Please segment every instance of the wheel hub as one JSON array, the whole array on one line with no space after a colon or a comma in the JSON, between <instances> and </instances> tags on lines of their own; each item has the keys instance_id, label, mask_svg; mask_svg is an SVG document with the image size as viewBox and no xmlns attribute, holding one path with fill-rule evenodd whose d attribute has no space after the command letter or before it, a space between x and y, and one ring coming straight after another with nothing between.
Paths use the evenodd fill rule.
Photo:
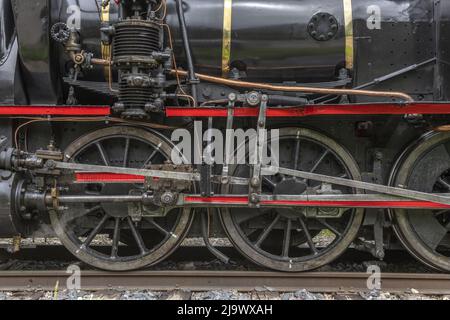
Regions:
<instances>
[{"instance_id":1,"label":"wheel hub","mask_svg":"<svg viewBox=\"0 0 450 320\"><path fill-rule=\"evenodd\" d=\"M105 213L112 217L117 218L124 218L128 216L128 208L127 204L121 203L103 203L101 206Z\"/></svg>"},{"instance_id":2,"label":"wheel hub","mask_svg":"<svg viewBox=\"0 0 450 320\"><path fill-rule=\"evenodd\" d=\"M307 190L307 186L306 182L298 179L294 177L295 178L290 178L284 179L275 186L274 193L276 195L300 195L304 194ZM286 218L295 219L298 215L302 213L302 208L293 209L287 208L278 208L276 211L282 216Z\"/></svg>"},{"instance_id":3,"label":"wheel hub","mask_svg":"<svg viewBox=\"0 0 450 320\"><path fill-rule=\"evenodd\" d=\"M307 189L307 184L303 181L299 180L295 178L286 178L288 179L284 179L276 185L274 192L274 194L279 195L283 194L288 195L300 195L304 193Z\"/></svg>"},{"instance_id":4,"label":"wheel hub","mask_svg":"<svg viewBox=\"0 0 450 320\"><path fill-rule=\"evenodd\" d=\"M129 215L128 212L128 203L101 203L101 206L105 213L112 217L117 218L125 218ZM101 190L100 195L106 196L123 195L128 195L130 191L129 186L125 185L119 185L107 184L105 185L101 185Z\"/></svg>"}]
</instances>

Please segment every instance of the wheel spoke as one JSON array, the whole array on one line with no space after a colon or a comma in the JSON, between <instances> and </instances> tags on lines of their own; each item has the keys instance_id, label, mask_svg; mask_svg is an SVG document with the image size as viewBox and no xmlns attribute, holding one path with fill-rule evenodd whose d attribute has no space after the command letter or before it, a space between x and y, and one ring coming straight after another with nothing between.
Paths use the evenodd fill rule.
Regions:
<instances>
[{"instance_id":1,"label":"wheel spoke","mask_svg":"<svg viewBox=\"0 0 450 320\"><path fill-rule=\"evenodd\" d=\"M162 143L160 143L155 149L144 163L144 164L143 168L144 167L148 165L151 165L152 163L153 158L158 154L162 146Z\"/></svg>"},{"instance_id":2,"label":"wheel spoke","mask_svg":"<svg viewBox=\"0 0 450 320\"><path fill-rule=\"evenodd\" d=\"M450 191L450 184L443 179L444 178L439 178L438 181L440 184L448 190Z\"/></svg>"},{"instance_id":3,"label":"wheel spoke","mask_svg":"<svg viewBox=\"0 0 450 320\"><path fill-rule=\"evenodd\" d=\"M73 214L64 214L61 220L64 223L69 223L81 217L88 215L97 211L101 210L101 206L99 205L94 207L93 207L85 211L84 212L80 210L79 212L78 210Z\"/></svg>"},{"instance_id":4,"label":"wheel spoke","mask_svg":"<svg viewBox=\"0 0 450 320\"><path fill-rule=\"evenodd\" d=\"M126 138L125 145L124 155L123 166L125 169L128 165L129 150L130 146L130 138Z\"/></svg>"},{"instance_id":5,"label":"wheel spoke","mask_svg":"<svg viewBox=\"0 0 450 320\"><path fill-rule=\"evenodd\" d=\"M292 169L297 170L299 165L300 149L300 139L301 138L297 137L296 149L295 150L294 167L294 168Z\"/></svg>"},{"instance_id":6,"label":"wheel spoke","mask_svg":"<svg viewBox=\"0 0 450 320\"><path fill-rule=\"evenodd\" d=\"M262 176L262 181L264 184L265 182L267 186L273 189L275 189L276 185L273 181L266 176ZM252 168L252 167L249 163L245 163L245 166L249 168L250 172Z\"/></svg>"},{"instance_id":7,"label":"wheel spoke","mask_svg":"<svg viewBox=\"0 0 450 320\"><path fill-rule=\"evenodd\" d=\"M256 248L257 247L261 247L260 246L268 236L275 226L279 220L281 216L278 213L274 220L270 223L270 225L266 227L266 228L259 237L255 243Z\"/></svg>"},{"instance_id":8,"label":"wheel spoke","mask_svg":"<svg viewBox=\"0 0 450 320\"><path fill-rule=\"evenodd\" d=\"M313 253L318 255L318 251L314 243L310 233L304 220L303 217L299 217L299 219L298 219L301 225L307 239L308 245Z\"/></svg>"},{"instance_id":9,"label":"wheel spoke","mask_svg":"<svg viewBox=\"0 0 450 320\"><path fill-rule=\"evenodd\" d=\"M324 220L322 219L316 219L321 225L325 227L332 232L337 236L339 237L343 234L341 232L337 230L338 229L334 227L330 224Z\"/></svg>"},{"instance_id":10,"label":"wheel spoke","mask_svg":"<svg viewBox=\"0 0 450 320\"><path fill-rule=\"evenodd\" d=\"M275 183L266 176L263 176L263 182L265 182L268 186L272 188L272 190L275 189L276 185Z\"/></svg>"},{"instance_id":11,"label":"wheel spoke","mask_svg":"<svg viewBox=\"0 0 450 320\"><path fill-rule=\"evenodd\" d=\"M113 237L113 241L111 254L111 258L117 258L118 250L119 248L120 232L121 219L119 218L115 218L114 232Z\"/></svg>"},{"instance_id":12,"label":"wheel spoke","mask_svg":"<svg viewBox=\"0 0 450 320\"><path fill-rule=\"evenodd\" d=\"M450 209L443 209L445 210L441 210L435 213L434 216L437 217L442 215L450 211Z\"/></svg>"},{"instance_id":13,"label":"wheel spoke","mask_svg":"<svg viewBox=\"0 0 450 320\"><path fill-rule=\"evenodd\" d=\"M141 235L135 226L131 218L132 217L129 217L127 218L130 229L133 235L142 255L144 255L147 253L147 249Z\"/></svg>"},{"instance_id":14,"label":"wheel spoke","mask_svg":"<svg viewBox=\"0 0 450 320\"><path fill-rule=\"evenodd\" d=\"M166 230L154 221L154 219L149 219L148 221L161 233L166 236L170 236L171 234L170 232Z\"/></svg>"},{"instance_id":15,"label":"wheel spoke","mask_svg":"<svg viewBox=\"0 0 450 320\"><path fill-rule=\"evenodd\" d=\"M291 219L288 219L286 225L284 232L283 252L282 255L284 257L288 257L291 240L291 235L292 223Z\"/></svg>"},{"instance_id":16,"label":"wheel spoke","mask_svg":"<svg viewBox=\"0 0 450 320\"><path fill-rule=\"evenodd\" d=\"M103 228L105 225L109 217L109 216L105 214L102 219L98 224L93 230L87 238L83 243L83 247L88 247Z\"/></svg>"},{"instance_id":17,"label":"wheel spoke","mask_svg":"<svg viewBox=\"0 0 450 320\"><path fill-rule=\"evenodd\" d=\"M95 144L101 156L102 160L106 166L110 166L109 158L108 157L105 150L100 142L98 142Z\"/></svg>"},{"instance_id":18,"label":"wheel spoke","mask_svg":"<svg viewBox=\"0 0 450 320\"><path fill-rule=\"evenodd\" d=\"M96 205L98 206L95 206L87 210L84 214L85 215L87 215L95 212L102 209L101 205Z\"/></svg>"},{"instance_id":19,"label":"wheel spoke","mask_svg":"<svg viewBox=\"0 0 450 320\"><path fill-rule=\"evenodd\" d=\"M235 218L235 222L239 225L240 225L253 219L261 216L269 212L259 209L253 209L243 208Z\"/></svg>"},{"instance_id":20,"label":"wheel spoke","mask_svg":"<svg viewBox=\"0 0 450 320\"><path fill-rule=\"evenodd\" d=\"M328 149L324 151L324 152L317 161L310 171L310 173L312 173L316 171L319 166L325 158L329 153L329 150Z\"/></svg>"}]
</instances>

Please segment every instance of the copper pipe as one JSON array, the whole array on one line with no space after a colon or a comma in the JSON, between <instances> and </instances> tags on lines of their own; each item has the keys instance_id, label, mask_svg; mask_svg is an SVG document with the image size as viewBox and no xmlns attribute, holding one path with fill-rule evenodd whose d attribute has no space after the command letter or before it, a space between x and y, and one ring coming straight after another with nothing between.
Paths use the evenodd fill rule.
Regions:
<instances>
[{"instance_id":1,"label":"copper pipe","mask_svg":"<svg viewBox=\"0 0 450 320\"><path fill-rule=\"evenodd\" d=\"M73 51L70 51L69 54L72 61L76 64L81 64L85 62L86 58L83 52L77 53ZM110 66L114 63L110 60L112 59L107 59L91 58L90 63L94 65Z\"/></svg>"},{"instance_id":2,"label":"copper pipe","mask_svg":"<svg viewBox=\"0 0 450 320\"><path fill-rule=\"evenodd\" d=\"M113 63L110 60L94 58L92 58L90 62L95 65L98 65L109 66Z\"/></svg>"},{"instance_id":3,"label":"copper pipe","mask_svg":"<svg viewBox=\"0 0 450 320\"><path fill-rule=\"evenodd\" d=\"M262 83L256 83L233 80L201 74L195 74L199 79L205 81L229 86L273 91L296 92L319 94L346 95L373 96L371 97L389 97L398 98L408 102L414 102L414 99L410 96L404 93L398 92L374 91L364 90L342 89L332 89L308 87L292 86L280 86ZM184 76L188 75L186 71L172 69L170 74Z\"/></svg>"},{"instance_id":4,"label":"copper pipe","mask_svg":"<svg viewBox=\"0 0 450 320\"><path fill-rule=\"evenodd\" d=\"M113 76L112 67L113 63L112 58L112 50L109 50L109 60L107 60L109 64L108 65L108 80L109 88L112 93L120 93L120 91L118 90L113 89Z\"/></svg>"},{"instance_id":5,"label":"copper pipe","mask_svg":"<svg viewBox=\"0 0 450 320\"><path fill-rule=\"evenodd\" d=\"M433 129L433 131L438 132L449 132L450 130L450 125L444 125L437 127Z\"/></svg>"}]
</instances>

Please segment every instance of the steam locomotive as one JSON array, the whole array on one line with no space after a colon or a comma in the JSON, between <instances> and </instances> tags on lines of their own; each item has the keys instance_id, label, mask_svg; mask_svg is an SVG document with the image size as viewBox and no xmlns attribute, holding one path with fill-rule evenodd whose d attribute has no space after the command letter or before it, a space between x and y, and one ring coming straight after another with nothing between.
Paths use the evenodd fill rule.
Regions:
<instances>
[{"instance_id":1,"label":"steam locomotive","mask_svg":"<svg viewBox=\"0 0 450 320\"><path fill-rule=\"evenodd\" d=\"M18 251L23 237L56 237L78 259L93 267L114 271L134 270L157 264L172 254L187 237L202 237L208 249L225 263L230 259L211 244L211 237L228 237L232 245L249 260L268 269L290 272L312 270L331 263L350 247L371 252L377 259L383 259L387 249L406 250L430 268L450 271L450 59L450 2L435 0L110 0L0 0L0 238L13 239L6 249ZM184 141L184 146L205 150L195 161L194 152L182 153L176 131L201 138ZM228 139L221 150L210 148L220 134ZM272 154L277 146L277 162L265 163L263 149ZM254 132L236 144L230 132ZM230 156L243 157L243 163L230 161ZM224 154L225 162L210 161Z\"/></svg>"}]
</instances>

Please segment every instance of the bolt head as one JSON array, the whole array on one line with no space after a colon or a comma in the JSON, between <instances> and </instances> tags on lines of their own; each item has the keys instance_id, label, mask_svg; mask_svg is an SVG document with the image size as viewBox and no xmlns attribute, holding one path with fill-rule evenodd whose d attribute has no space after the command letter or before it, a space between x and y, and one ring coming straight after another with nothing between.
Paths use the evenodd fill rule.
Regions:
<instances>
[{"instance_id":1,"label":"bolt head","mask_svg":"<svg viewBox=\"0 0 450 320\"><path fill-rule=\"evenodd\" d=\"M165 192L161 197L161 202L166 205L168 205L173 204L173 203L175 200L175 195L171 192Z\"/></svg>"},{"instance_id":2,"label":"bolt head","mask_svg":"<svg viewBox=\"0 0 450 320\"><path fill-rule=\"evenodd\" d=\"M255 188L259 187L260 181L260 179L256 177L253 177L251 180L251 185L254 189Z\"/></svg>"},{"instance_id":3,"label":"bolt head","mask_svg":"<svg viewBox=\"0 0 450 320\"><path fill-rule=\"evenodd\" d=\"M250 92L252 93L247 94L247 103L251 106L255 106L259 105L260 101L261 101L261 97L259 93L257 92Z\"/></svg>"},{"instance_id":4,"label":"bolt head","mask_svg":"<svg viewBox=\"0 0 450 320\"><path fill-rule=\"evenodd\" d=\"M144 81L145 80L141 77L135 77L133 80L133 85L138 87L143 85Z\"/></svg>"},{"instance_id":5,"label":"bolt head","mask_svg":"<svg viewBox=\"0 0 450 320\"><path fill-rule=\"evenodd\" d=\"M260 203L259 202L259 198L257 194L255 193L253 194L251 194L250 198L250 202L254 204Z\"/></svg>"}]
</instances>

